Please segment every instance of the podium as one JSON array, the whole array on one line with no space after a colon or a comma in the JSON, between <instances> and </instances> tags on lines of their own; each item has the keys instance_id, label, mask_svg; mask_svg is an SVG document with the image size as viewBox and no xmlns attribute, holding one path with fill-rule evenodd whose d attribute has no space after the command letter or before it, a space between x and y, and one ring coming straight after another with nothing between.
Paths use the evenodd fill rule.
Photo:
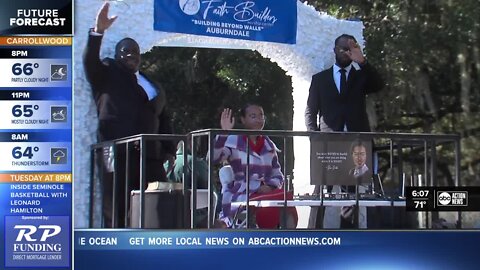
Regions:
<instances>
[{"instance_id":1,"label":"podium","mask_svg":"<svg viewBox=\"0 0 480 270\"><path fill-rule=\"evenodd\" d=\"M181 190L170 190L172 191L154 190L152 191L148 190L145 193L145 219L144 228L155 229L178 229L187 228L189 220L190 214L188 206L189 204L189 196L185 196ZM135 190L131 192L130 222L129 227L132 228L140 228L139 224L140 216L140 190Z\"/></svg>"},{"instance_id":2,"label":"podium","mask_svg":"<svg viewBox=\"0 0 480 270\"><path fill-rule=\"evenodd\" d=\"M185 229L190 228L190 223L191 217L190 206L191 190L186 190L185 196L181 190L145 190L145 219L144 228L157 229ZM131 192L131 206L130 211L131 215L129 227L133 228L140 228L139 224L140 216L140 190L135 190ZM204 208L208 208L208 189L197 189L197 202L196 206L197 210ZM212 211L216 213L216 205L218 200L217 196L213 193L213 207Z\"/></svg>"}]
</instances>

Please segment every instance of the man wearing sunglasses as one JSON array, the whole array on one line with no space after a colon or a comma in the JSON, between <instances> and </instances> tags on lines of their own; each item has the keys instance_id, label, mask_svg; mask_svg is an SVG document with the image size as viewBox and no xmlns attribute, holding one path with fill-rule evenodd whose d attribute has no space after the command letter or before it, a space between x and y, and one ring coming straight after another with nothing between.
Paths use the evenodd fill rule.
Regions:
<instances>
[{"instance_id":1,"label":"man wearing sunglasses","mask_svg":"<svg viewBox=\"0 0 480 270\"><path fill-rule=\"evenodd\" d=\"M334 50L336 63L328 69L313 75L309 91L309 95L305 115L305 120L308 131L333 131L366 132L370 131L370 127L366 110L366 98L367 94L380 91L384 87L384 83L375 68L368 63L354 37L346 34L343 34L336 39ZM352 65L353 61L358 65Z\"/></svg>"}]
</instances>

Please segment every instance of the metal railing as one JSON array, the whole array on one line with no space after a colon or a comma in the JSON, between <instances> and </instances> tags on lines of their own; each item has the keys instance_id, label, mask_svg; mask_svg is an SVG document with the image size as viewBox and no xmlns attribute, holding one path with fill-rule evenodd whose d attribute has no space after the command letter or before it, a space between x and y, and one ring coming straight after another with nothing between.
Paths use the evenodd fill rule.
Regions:
<instances>
[{"instance_id":1,"label":"metal railing","mask_svg":"<svg viewBox=\"0 0 480 270\"><path fill-rule=\"evenodd\" d=\"M406 159L403 155L403 150L407 148L414 149L421 149L423 156L422 176L426 180L422 185L433 186L438 185L437 172L436 166L437 160L437 147L447 144L453 144L453 155L454 185L460 186L460 136L448 134L419 134L364 132L360 133L330 132L315 132L281 131L263 130L259 131L247 130L233 130L205 129L191 132L192 139L196 137L207 136L209 144L209 161L213 160L213 153L215 138L218 135L264 135L272 138L279 137L283 139L283 172L287 172L287 161L290 154L286 152L289 138L300 137L306 137L310 138L314 136L318 139L327 141L333 139L343 136L347 136L360 138L364 141L373 140L382 140L388 142L376 142L373 150L376 152L387 151L389 156L390 177L393 181L398 183L398 190L403 191L405 187L403 166ZM245 205L250 205L249 193L250 189L249 181L250 175L246 165L246 191L247 197ZM215 178L212 161L209 164L209 184ZM292 184L288 183L284 196L284 211L287 206L286 193ZM248 212L250 208L246 207L247 228L248 228L250 216ZM247 143L247 164L249 164L249 154L251 150ZM461 214L459 211L459 224L461 224ZM393 174L395 167L397 171L396 175ZM358 196L355 197L358 205ZM285 214L284 217L283 224L285 224Z\"/></svg>"},{"instance_id":2,"label":"metal railing","mask_svg":"<svg viewBox=\"0 0 480 270\"><path fill-rule=\"evenodd\" d=\"M145 188L147 183L146 174L147 170L146 166L147 154L147 142L154 141L177 141L186 139L185 135L176 135L140 134L115 140L95 144L91 146L90 165L90 202L89 227L94 227L95 197L97 184L103 185L102 174L97 172L96 168L102 170L105 168L100 167L103 160L99 161L98 152L103 152L105 148L110 148L112 152L113 160L118 161L117 153L119 147L125 147L125 162L126 166L123 168L119 168L119 163L114 161L113 178L112 210L112 219L111 223L113 228L119 227L117 210L117 196L124 196L125 201L123 227L128 227L128 215L130 200L130 181L134 181L129 178L130 172L130 161L134 148L137 148L139 152L139 171L138 178L140 190L139 205L140 205L139 214L139 224L140 228L144 228L145 218ZM118 194L115 192L117 185L123 183L125 188L125 194ZM124 170L125 179L119 179L120 170ZM184 155L184 164L186 164L186 155ZM161 162L158 166L164 166ZM98 178L100 183L95 180ZM185 192L185 186L182 191Z\"/></svg>"},{"instance_id":3,"label":"metal railing","mask_svg":"<svg viewBox=\"0 0 480 270\"><path fill-rule=\"evenodd\" d=\"M453 168L454 174L453 185L460 186L460 135L434 134L378 133L372 132L363 133L325 132L276 131L266 130L257 131L247 130L232 130L207 129L194 131L186 135L164 135L142 134L97 144L91 146L90 218L90 228L94 223L94 202L97 173L95 169L98 162L96 153L106 147L113 147L114 151L120 145L125 145L126 149L125 164L129 164L130 153L134 143L138 145L140 153L139 187L144 187L147 181L146 176L146 147L147 141L169 140L190 140L194 150L198 137L208 137L208 218L207 227L212 228L215 214L213 210L213 199L215 172L213 163L215 138L218 135L267 135L275 141L282 140L281 161L284 173L290 181L289 164L293 156L290 150L294 142L291 138L302 137L315 138L327 141L347 135L374 142L374 151L381 154L380 156L386 160L378 168L388 168L390 180L398 184L398 190L403 190L406 178L404 170L404 164L410 162L412 181L419 171L425 180L424 185L429 186L435 186L439 185L437 170L437 162L440 148L454 146L448 152L451 156L446 155L442 152L442 158L446 159L449 167ZM194 180L195 162L191 162L191 175L190 226L195 229L196 220L195 210L197 201L196 197L197 184ZM125 170L126 178L124 182L126 191L124 195L126 204L124 211L125 215L124 226L128 226L129 184L129 165L124 168L115 168L114 171ZM145 218L145 195L144 188L140 188L140 207L139 224L140 228L144 228ZM246 205L250 204L249 191L250 193L249 166L246 166ZM117 193L112 196L113 203L112 216L112 224L114 228L118 222L115 218L116 208L115 204ZM286 192L291 189L291 182L287 181L284 198L284 207L287 208ZM115 172L113 181L114 186L121 183ZM188 164L186 151L184 148L184 164ZM198 155L195 150L191 152L193 161ZM184 180L183 194L187 194L187 187ZM247 227L249 223L249 209L247 206ZM416 156L414 158L405 156L405 152ZM247 165L251 156L247 154ZM459 222L461 225L461 213L459 212ZM251 151L247 143L247 153ZM184 176L186 172L186 166L184 166ZM416 164L420 159L422 164ZM284 217L283 224L286 222Z\"/></svg>"}]
</instances>

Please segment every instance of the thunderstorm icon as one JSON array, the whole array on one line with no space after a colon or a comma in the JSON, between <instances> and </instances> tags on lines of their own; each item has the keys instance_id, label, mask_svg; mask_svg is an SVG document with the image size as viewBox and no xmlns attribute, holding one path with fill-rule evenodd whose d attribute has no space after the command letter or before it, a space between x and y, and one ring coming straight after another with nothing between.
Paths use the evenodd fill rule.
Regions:
<instances>
[{"instance_id":1,"label":"thunderstorm icon","mask_svg":"<svg viewBox=\"0 0 480 270\"><path fill-rule=\"evenodd\" d=\"M57 150L53 155L53 156L56 160L57 163L63 158L66 156L64 152L61 150Z\"/></svg>"}]
</instances>

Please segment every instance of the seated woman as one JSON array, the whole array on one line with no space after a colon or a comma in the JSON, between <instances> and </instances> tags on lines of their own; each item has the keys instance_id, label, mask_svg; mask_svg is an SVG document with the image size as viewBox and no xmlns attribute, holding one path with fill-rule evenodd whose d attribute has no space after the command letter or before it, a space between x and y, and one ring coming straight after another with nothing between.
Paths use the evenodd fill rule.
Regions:
<instances>
[{"instance_id":1,"label":"seated woman","mask_svg":"<svg viewBox=\"0 0 480 270\"><path fill-rule=\"evenodd\" d=\"M260 194L266 194L275 193L283 197L283 193L280 192L284 182L284 177L281 170L277 154L278 149L275 145L267 136L255 135L248 136L236 135L218 135L215 142L214 161L219 163L226 162L230 163L233 179L233 181L229 182L222 181L222 207L221 218L229 227L234 213L230 203L238 201L246 201L246 178L245 174L247 163L247 140L250 146L249 168L250 180L250 196L252 198ZM240 119L245 129L254 130L262 130L265 123L265 115L262 107L255 104L248 104L240 111ZM222 129L229 130L234 127L234 120L231 109L227 108L222 111L220 124ZM296 227L297 220L295 208L288 208L287 227L292 228ZM273 224L280 224L277 219Z\"/></svg>"}]
</instances>

